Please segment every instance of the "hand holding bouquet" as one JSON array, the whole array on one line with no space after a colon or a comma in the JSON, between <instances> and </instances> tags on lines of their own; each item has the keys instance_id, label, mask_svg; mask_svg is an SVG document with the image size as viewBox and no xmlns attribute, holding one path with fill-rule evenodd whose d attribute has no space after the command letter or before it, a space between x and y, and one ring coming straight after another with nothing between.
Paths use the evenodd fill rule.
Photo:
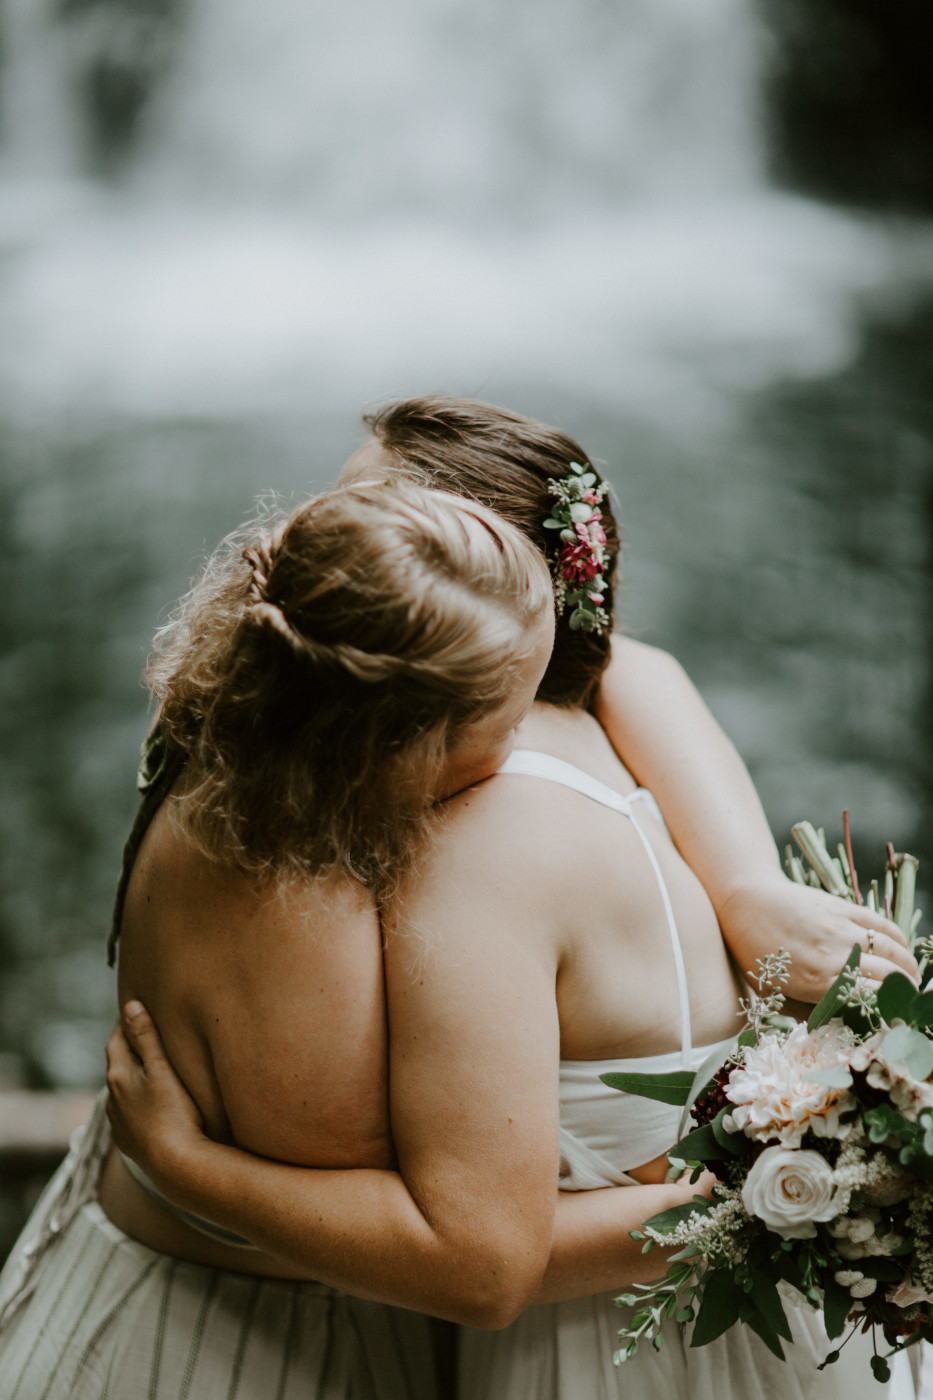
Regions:
<instances>
[{"instance_id":1,"label":"hand holding bouquet","mask_svg":"<svg viewBox=\"0 0 933 1400\"><path fill-rule=\"evenodd\" d=\"M604 1081L619 1089L683 1106L681 1128L693 1126L671 1153L696 1180L704 1166L719 1178L711 1201L698 1196L647 1221L639 1233L645 1252L660 1244L676 1249L663 1280L638 1286L617 1301L635 1311L620 1332L619 1362L632 1357L642 1341L662 1346L664 1321L693 1324L692 1346L706 1345L740 1320L751 1326L773 1352L783 1358L782 1340L792 1340L784 1302L823 1309L828 1336L841 1339L822 1364L831 1364L857 1330L872 1332L872 1371L880 1382L890 1378L889 1356L921 1339L933 1341L933 992L918 991L909 979L895 972L878 985L859 976L860 947L855 944L842 972L803 1026L780 1015L789 959L779 952L758 965L759 994L742 1004L748 1021L728 1055L697 1070L657 1075L607 1074ZM868 904L893 916L911 940L924 980L933 949L916 935L919 913L913 909L916 861L889 848L884 883L873 882ZM846 820L846 845L830 857L822 835L805 822L793 830L810 869L790 855L790 875L860 902Z\"/></svg>"}]
</instances>

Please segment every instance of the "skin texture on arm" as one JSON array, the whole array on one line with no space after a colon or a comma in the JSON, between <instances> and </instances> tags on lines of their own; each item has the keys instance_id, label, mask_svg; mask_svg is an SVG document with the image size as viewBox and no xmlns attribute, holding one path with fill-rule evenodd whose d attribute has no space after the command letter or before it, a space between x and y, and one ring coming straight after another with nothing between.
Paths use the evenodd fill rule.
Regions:
<instances>
[{"instance_id":1,"label":"skin texture on arm","mask_svg":"<svg viewBox=\"0 0 933 1400\"><path fill-rule=\"evenodd\" d=\"M258 1160L202 1138L199 1152L175 1153L168 1142L138 1154L157 1185L187 1207L246 1235L262 1248L299 1265L311 1277L361 1294L481 1326L504 1326L529 1301L545 1269L552 1235L557 1167L557 1023L552 976L531 941L502 935L504 914L475 921L476 907L443 932L444 958L429 955L421 935L391 937L386 975L392 1028L393 1133L401 1171L305 1172ZM408 915L428 932L436 921L439 883L423 870L418 884L425 896ZM115 1122L118 1144L130 1145ZM119 1106L120 1084L112 1082Z\"/></svg>"},{"instance_id":2,"label":"skin texture on arm","mask_svg":"<svg viewBox=\"0 0 933 1400\"><path fill-rule=\"evenodd\" d=\"M667 1183L562 1197L555 1234L559 1034L554 993L560 950L541 935L550 885L532 859L535 834L517 833L512 808L501 800L487 813L488 791L481 788L454 801L475 808L475 820L457 825L456 840L441 838L419 874L417 893L400 899L386 954L391 1036L392 1127L401 1172L297 1170L204 1139L160 1056L148 1018L138 1018L127 1028L143 1059L142 1067L128 1055L118 1033L111 1045L112 1120L119 1145L132 1154L169 1198L239 1233L326 1284L482 1327L505 1326L534 1297L570 1297L658 1275L661 1256L643 1257L628 1233L648 1216L693 1194L692 1188Z\"/></svg>"},{"instance_id":3,"label":"skin texture on arm","mask_svg":"<svg viewBox=\"0 0 933 1400\"><path fill-rule=\"evenodd\" d=\"M396 1173L367 1170L341 1171L294 1167L208 1140L196 1106L166 1058L155 1025L141 1004L130 1002L108 1045L110 1100L108 1111L118 1144L141 1163L169 1198L249 1238L287 1263L300 1276L311 1277L358 1296L417 1309L485 1329L507 1325L526 1303L557 1301L653 1280L663 1272L669 1251L655 1248L647 1257L630 1235L648 1216L699 1195L708 1196L714 1179L706 1172L695 1185L682 1182L559 1194L549 1256L536 1290L507 1307L494 1277L482 1278L474 1296L472 1279L432 1280L433 1292L417 1277L417 1263L425 1256L430 1231ZM486 1207L482 1202L471 1219L478 1234L474 1253L479 1271L485 1269L481 1224Z\"/></svg>"},{"instance_id":4,"label":"skin texture on arm","mask_svg":"<svg viewBox=\"0 0 933 1400\"><path fill-rule=\"evenodd\" d=\"M656 795L677 847L704 885L716 910L725 940L742 972L755 968L755 961L782 946L793 956L788 994L806 1003L818 1000L840 969L855 941L867 948L867 931L874 931L872 955L862 957L862 972L878 980L898 969L916 980L917 969L902 933L893 922L822 891L796 885L783 875L776 847L759 800L744 763L677 662L668 654L627 637L613 637L612 659L600 685L596 716L634 776Z\"/></svg>"}]
</instances>

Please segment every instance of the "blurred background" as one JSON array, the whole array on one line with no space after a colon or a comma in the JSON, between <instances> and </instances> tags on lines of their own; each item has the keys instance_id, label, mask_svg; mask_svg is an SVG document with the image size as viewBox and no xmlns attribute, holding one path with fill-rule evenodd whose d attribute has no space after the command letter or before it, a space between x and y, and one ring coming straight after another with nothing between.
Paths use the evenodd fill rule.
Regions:
<instances>
[{"instance_id":1,"label":"blurred background","mask_svg":"<svg viewBox=\"0 0 933 1400\"><path fill-rule=\"evenodd\" d=\"M467 393L556 423L580 438L614 482L626 534L624 625L682 659L750 764L779 841L802 815L837 832L842 806L851 807L860 866L877 874L887 839L930 860L933 447L933 11L922 0L355 0L0 0L0 1051L0 1082L8 1089L84 1089L98 1084L115 995L103 951L120 849L135 807L134 770L148 709L139 679L152 631L208 549L270 490L292 499L326 485L359 441L362 406L421 392ZM35 1168L0 1193L0 1254L42 1172Z\"/></svg>"}]
</instances>

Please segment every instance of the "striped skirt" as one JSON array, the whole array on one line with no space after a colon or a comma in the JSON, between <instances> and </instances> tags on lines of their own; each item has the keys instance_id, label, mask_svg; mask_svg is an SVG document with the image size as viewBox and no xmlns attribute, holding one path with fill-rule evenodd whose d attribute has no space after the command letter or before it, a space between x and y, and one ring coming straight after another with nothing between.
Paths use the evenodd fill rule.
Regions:
<instances>
[{"instance_id":1,"label":"striped skirt","mask_svg":"<svg viewBox=\"0 0 933 1400\"><path fill-rule=\"evenodd\" d=\"M360 1300L318 1284L264 1279L193 1265L153 1251L117 1229L94 1200L82 1206L39 1260L29 1296L0 1329L0 1400L438 1400L428 1319L417 1314Z\"/></svg>"}]
</instances>

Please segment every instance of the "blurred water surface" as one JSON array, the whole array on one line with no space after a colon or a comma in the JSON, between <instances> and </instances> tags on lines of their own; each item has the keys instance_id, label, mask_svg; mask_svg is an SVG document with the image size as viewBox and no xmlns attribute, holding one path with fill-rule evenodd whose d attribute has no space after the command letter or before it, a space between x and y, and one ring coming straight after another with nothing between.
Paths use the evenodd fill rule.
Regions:
<instances>
[{"instance_id":1,"label":"blurred water surface","mask_svg":"<svg viewBox=\"0 0 933 1400\"><path fill-rule=\"evenodd\" d=\"M0 580L0 727L0 1065L9 1079L88 1086L98 1081L114 991L102 955L119 850L133 810L135 753L147 722L139 676L153 629L206 550L270 489L292 499L325 485L359 441L362 404L428 390L474 395L562 424L604 462L619 496L627 547L624 622L683 658L752 766L778 833L803 814L829 825L850 805L863 852L888 839L926 852L930 603L931 349L933 266L929 229L920 219L856 213L768 186L763 94L770 45L750 0L504 3L422 0L337 7L300 0L72 0L64 6L4 0L0 13L5 58L0 166Z\"/></svg>"}]
</instances>

